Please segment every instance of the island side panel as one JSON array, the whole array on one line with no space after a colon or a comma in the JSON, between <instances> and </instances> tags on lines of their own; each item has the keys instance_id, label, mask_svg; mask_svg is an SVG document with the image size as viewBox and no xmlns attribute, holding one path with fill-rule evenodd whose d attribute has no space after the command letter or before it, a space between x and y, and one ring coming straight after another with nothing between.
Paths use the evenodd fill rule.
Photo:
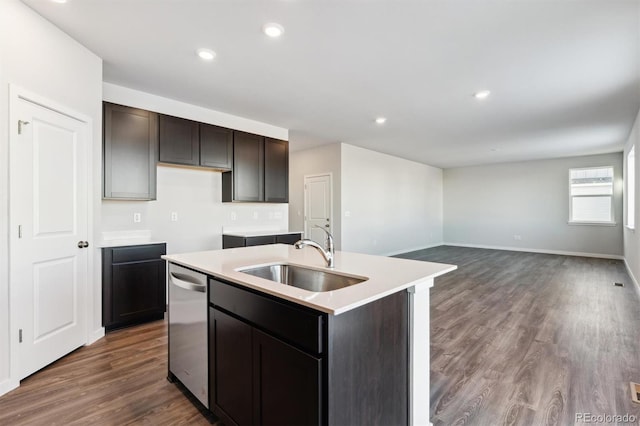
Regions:
<instances>
[{"instance_id":1,"label":"island side panel","mask_svg":"<svg viewBox=\"0 0 640 426\"><path fill-rule=\"evenodd\" d=\"M409 343L410 351L410 374L409 379L410 390L409 401L410 413L409 424L414 425L430 425L430 372L430 310L429 293L434 284L434 280L430 279L422 283L408 289L409 294L410 330L410 339Z\"/></svg>"},{"instance_id":2,"label":"island side panel","mask_svg":"<svg viewBox=\"0 0 640 426\"><path fill-rule=\"evenodd\" d=\"M328 425L408 425L409 407L408 399L409 377L409 294L405 291L401 291L384 298L336 316L328 315L328 357Z\"/></svg>"}]
</instances>

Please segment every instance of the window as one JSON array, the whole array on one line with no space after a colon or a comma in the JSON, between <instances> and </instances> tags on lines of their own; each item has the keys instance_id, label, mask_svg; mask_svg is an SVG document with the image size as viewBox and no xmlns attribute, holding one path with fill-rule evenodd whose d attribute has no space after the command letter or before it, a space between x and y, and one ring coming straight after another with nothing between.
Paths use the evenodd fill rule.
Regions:
<instances>
[{"instance_id":1,"label":"window","mask_svg":"<svg viewBox=\"0 0 640 426\"><path fill-rule=\"evenodd\" d=\"M626 207L627 213L627 226L633 230L635 227L635 146L632 147L627 155L627 167L626 184L627 194L626 199L627 203Z\"/></svg>"},{"instance_id":2,"label":"window","mask_svg":"<svg viewBox=\"0 0 640 426\"><path fill-rule=\"evenodd\" d=\"M613 167L597 167L593 168L570 169L569 177L570 193L570 222L577 223L613 224Z\"/></svg>"}]
</instances>

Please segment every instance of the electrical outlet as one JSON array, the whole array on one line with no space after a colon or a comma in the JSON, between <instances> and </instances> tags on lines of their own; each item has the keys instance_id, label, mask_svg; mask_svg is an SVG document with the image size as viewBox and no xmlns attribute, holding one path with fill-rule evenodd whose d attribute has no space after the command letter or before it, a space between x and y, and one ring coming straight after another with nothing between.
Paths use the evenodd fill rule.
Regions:
<instances>
[{"instance_id":1,"label":"electrical outlet","mask_svg":"<svg viewBox=\"0 0 640 426\"><path fill-rule=\"evenodd\" d=\"M345 211L344 215L346 216L344 217L351 217L351 212L349 211Z\"/></svg>"},{"instance_id":2,"label":"electrical outlet","mask_svg":"<svg viewBox=\"0 0 640 426\"><path fill-rule=\"evenodd\" d=\"M282 219L283 215L282 216L282 212L275 212L274 215L274 219L278 219L278 220Z\"/></svg>"},{"instance_id":3,"label":"electrical outlet","mask_svg":"<svg viewBox=\"0 0 640 426\"><path fill-rule=\"evenodd\" d=\"M522 236L520 235L515 235L513 236L514 240L519 241L523 240L522 239Z\"/></svg>"},{"instance_id":4,"label":"electrical outlet","mask_svg":"<svg viewBox=\"0 0 640 426\"><path fill-rule=\"evenodd\" d=\"M178 220L178 213L176 212L171 212L170 218L172 222L177 222Z\"/></svg>"},{"instance_id":5,"label":"electrical outlet","mask_svg":"<svg viewBox=\"0 0 640 426\"><path fill-rule=\"evenodd\" d=\"M237 213L234 211L233 210L230 214L230 220L232 221L236 221L237 219Z\"/></svg>"},{"instance_id":6,"label":"electrical outlet","mask_svg":"<svg viewBox=\"0 0 640 426\"><path fill-rule=\"evenodd\" d=\"M258 219L258 213L259 212L255 211L253 213L253 219L256 220Z\"/></svg>"},{"instance_id":7,"label":"electrical outlet","mask_svg":"<svg viewBox=\"0 0 640 426\"><path fill-rule=\"evenodd\" d=\"M141 221L141 213L134 213L133 215L133 219L134 223L140 223Z\"/></svg>"}]
</instances>

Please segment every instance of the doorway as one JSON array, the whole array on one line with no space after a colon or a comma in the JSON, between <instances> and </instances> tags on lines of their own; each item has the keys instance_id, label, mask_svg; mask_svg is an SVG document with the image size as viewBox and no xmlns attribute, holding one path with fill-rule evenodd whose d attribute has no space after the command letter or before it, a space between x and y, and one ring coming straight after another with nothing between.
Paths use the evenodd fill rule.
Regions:
<instances>
[{"instance_id":1,"label":"doorway","mask_svg":"<svg viewBox=\"0 0 640 426\"><path fill-rule=\"evenodd\" d=\"M310 175L304 176L304 231L305 237L320 243L325 242L326 236L319 227L324 229L333 234L332 201L332 176L330 172L324 174Z\"/></svg>"},{"instance_id":2,"label":"doorway","mask_svg":"<svg viewBox=\"0 0 640 426\"><path fill-rule=\"evenodd\" d=\"M88 324L89 242L90 159L91 125L90 119L65 107L12 85L10 89L9 185L10 321L11 378L21 380L86 343Z\"/></svg>"}]
</instances>

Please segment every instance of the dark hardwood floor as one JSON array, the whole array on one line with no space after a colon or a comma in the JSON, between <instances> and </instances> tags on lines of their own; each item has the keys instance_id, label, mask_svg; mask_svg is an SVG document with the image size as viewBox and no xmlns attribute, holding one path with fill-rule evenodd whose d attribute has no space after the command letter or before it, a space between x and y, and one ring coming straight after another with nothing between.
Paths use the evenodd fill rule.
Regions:
<instances>
[{"instance_id":1,"label":"dark hardwood floor","mask_svg":"<svg viewBox=\"0 0 640 426\"><path fill-rule=\"evenodd\" d=\"M174 425L206 425L215 424L215 417L202 413L182 391L180 387L167 381L167 323L163 320L112 332L94 344L79 349L22 381L20 387L0 398L0 425Z\"/></svg>"},{"instance_id":2,"label":"dark hardwood floor","mask_svg":"<svg viewBox=\"0 0 640 426\"><path fill-rule=\"evenodd\" d=\"M594 415L634 415L636 425L640 416L640 405L631 401L629 381L640 382L640 299L622 261L568 256L442 246L402 255L407 258L457 264L459 269L436 279L431 294L431 421L436 425L564 425L581 424L576 419L576 413L590 413ZM614 287L613 282L623 282L625 287ZM621 421L608 424L631 424Z\"/></svg>"}]
</instances>

